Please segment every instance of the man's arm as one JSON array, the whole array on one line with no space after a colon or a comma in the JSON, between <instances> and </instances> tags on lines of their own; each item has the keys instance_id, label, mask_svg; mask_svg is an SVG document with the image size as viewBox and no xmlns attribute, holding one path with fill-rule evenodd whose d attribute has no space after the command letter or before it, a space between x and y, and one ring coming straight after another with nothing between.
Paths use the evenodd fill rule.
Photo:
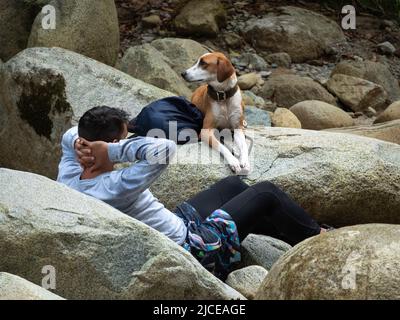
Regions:
<instances>
[{"instance_id":1,"label":"man's arm","mask_svg":"<svg viewBox=\"0 0 400 320\"><path fill-rule=\"evenodd\" d=\"M75 141L78 139L78 127L73 127L66 132L63 136L61 145L62 147L62 157L59 166L57 181L70 186L71 181L75 178L82 173L82 168L77 160L76 155L74 148Z\"/></svg>"},{"instance_id":2,"label":"man's arm","mask_svg":"<svg viewBox=\"0 0 400 320\"><path fill-rule=\"evenodd\" d=\"M111 200L121 198L129 197L134 200L154 182L166 168L172 158L176 152L176 144L170 140L145 137L132 138L134 139L123 140L118 143L105 143L101 142L87 143L97 161L107 156L108 160L115 163L139 161L126 168L114 171L107 175L102 176L101 185L96 186L91 195L102 200Z\"/></svg>"}]
</instances>

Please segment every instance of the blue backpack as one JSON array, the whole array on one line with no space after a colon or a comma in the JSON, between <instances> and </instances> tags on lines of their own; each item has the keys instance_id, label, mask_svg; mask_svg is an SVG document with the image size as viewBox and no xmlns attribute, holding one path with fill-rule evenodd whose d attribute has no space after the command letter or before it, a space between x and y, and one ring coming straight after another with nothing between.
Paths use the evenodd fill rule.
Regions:
<instances>
[{"instance_id":1,"label":"blue backpack","mask_svg":"<svg viewBox=\"0 0 400 320\"><path fill-rule=\"evenodd\" d=\"M204 116L200 110L193 104L183 97L169 97L163 99L157 100L143 108L137 117L130 121L128 127L128 131L135 134L135 136L147 136L149 131L155 129L163 130L166 138L172 140L178 144L184 144L190 141L198 142L198 136L202 128ZM171 123L176 121L176 125Z\"/></svg>"}]
</instances>

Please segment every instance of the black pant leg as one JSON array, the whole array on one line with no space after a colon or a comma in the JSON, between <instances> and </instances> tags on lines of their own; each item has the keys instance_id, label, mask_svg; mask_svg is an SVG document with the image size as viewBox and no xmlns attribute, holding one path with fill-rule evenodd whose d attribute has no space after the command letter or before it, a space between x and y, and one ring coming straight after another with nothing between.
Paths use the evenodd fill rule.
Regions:
<instances>
[{"instance_id":1,"label":"black pant leg","mask_svg":"<svg viewBox=\"0 0 400 320\"><path fill-rule=\"evenodd\" d=\"M224 204L244 191L250 187L245 183L237 176L230 176L223 179L214 184L205 190L199 193L186 202L190 204L195 208L204 220L216 210L221 208Z\"/></svg>"},{"instance_id":2,"label":"black pant leg","mask_svg":"<svg viewBox=\"0 0 400 320\"><path fill-rule=\"evenodd\" d=\"M320 233L320 228L316 221L312 218L284 192L270 182L262 182L250 187L223 205L222 209L229 213L237 225L241 241L250 233L264 229L259 225L266 224L266 230L276 230L276 234L265 234L276 237L279 234L279 238L293 245L298 243L309 237Z\"/></svg>"}]
</instances>

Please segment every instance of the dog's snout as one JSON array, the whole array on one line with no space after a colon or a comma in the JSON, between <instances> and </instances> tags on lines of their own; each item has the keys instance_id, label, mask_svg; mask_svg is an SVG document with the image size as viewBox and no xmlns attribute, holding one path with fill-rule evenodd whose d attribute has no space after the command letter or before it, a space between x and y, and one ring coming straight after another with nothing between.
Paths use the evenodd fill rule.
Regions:
<instances>
[{"instance_id":1,"label":"dog's snout","mask_svg":"<svg viewBox=\"0 0 400 320\"><path fill-rule=\"evenodd\" d=\"M187 71L183 71L181 74L181 76L185 79L186 79Z\"/></svg>"}]
</instances>

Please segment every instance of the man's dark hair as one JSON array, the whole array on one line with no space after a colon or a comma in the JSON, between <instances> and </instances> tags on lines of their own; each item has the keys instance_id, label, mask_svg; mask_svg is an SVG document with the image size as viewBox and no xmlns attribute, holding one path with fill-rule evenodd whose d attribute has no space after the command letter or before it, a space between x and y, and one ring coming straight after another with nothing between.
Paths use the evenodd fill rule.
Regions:
<instances>
[{"instance_id":1,"label":"man's dark hair","mask_svg":"<svg viewBox=\"0 0 400 320\"><path fill-rule=\"evenodd\" d=\"M129 122L129 114L123 110L106 106L97 106L85 112L83 116L80 118L78 126L78 132L79 136L89 141L97 141L112 142L117 139L119 140L123 131L123 124Z\"/></svg>"}]
</instances>

